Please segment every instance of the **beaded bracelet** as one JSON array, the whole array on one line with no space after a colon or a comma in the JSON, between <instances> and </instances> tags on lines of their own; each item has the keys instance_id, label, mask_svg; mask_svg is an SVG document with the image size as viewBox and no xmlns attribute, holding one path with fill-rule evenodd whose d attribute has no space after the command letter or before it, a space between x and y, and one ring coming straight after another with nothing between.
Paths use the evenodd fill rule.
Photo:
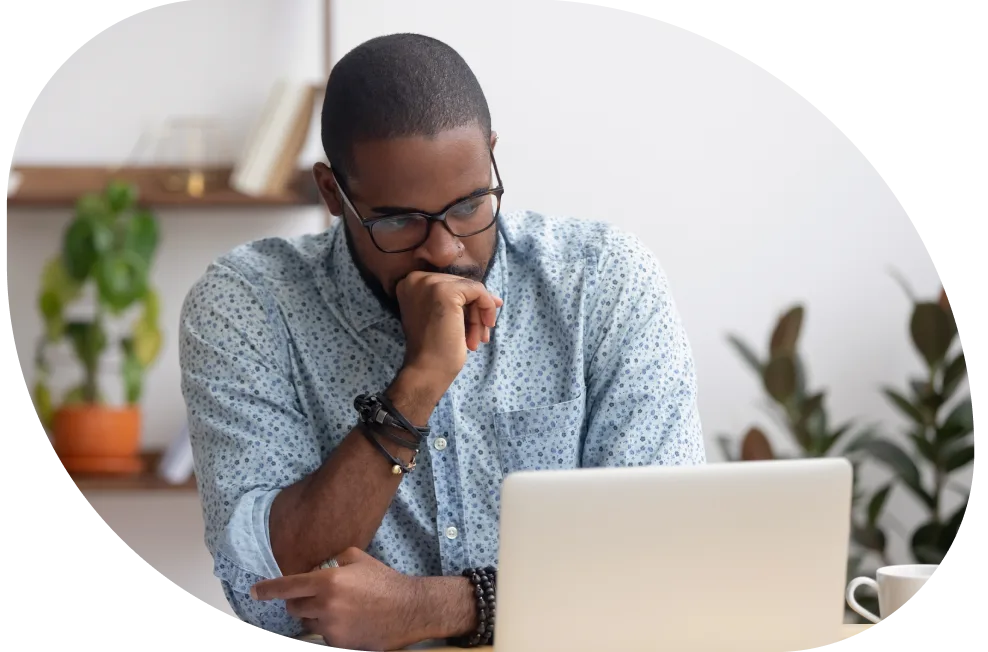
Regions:
<instances>
[{"instance_id":1,"label":"beaded bracelet","mask_svg":"<svg viewBox=\"0 0 988 652\"><path fill-rule=\"evenodd\" d=\"M489 566L482 568L465 569L461 574L468 579L473 587L478 613L478 624L476 629L473 633L448 640L451 645L462 648L475 647L483 645L493 645L496 610L496 571L494 567Z\"/></svg>"}]
</instances>

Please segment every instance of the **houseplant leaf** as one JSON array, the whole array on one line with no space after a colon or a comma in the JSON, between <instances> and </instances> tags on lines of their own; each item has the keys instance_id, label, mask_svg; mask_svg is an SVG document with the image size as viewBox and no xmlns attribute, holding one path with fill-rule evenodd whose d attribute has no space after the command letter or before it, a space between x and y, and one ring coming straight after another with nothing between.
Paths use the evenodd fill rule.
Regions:
<instances>
[{"instance_id":1,"label":"houseplant leaf","mask_svg":"<svg viewBox=\"0 0 988 652\"><path fill-rule=\"evenodd\" d=\"M763 382L766 390L778 403L784 403L794 394L796 382L796 372L792 357L785 355L781 355L773 358L764 369Z\"/></svg>"},{"instance_id":2,"label":"houseplant leaf","mask_svg":"<svg viewBox=\"0 0 988 652\"><path fill-rule=\"evenodd\" d=\"M941 564L945 552L939 545L942 530L942 526L931 520L915 531L911 540L911 549L914 557L918 563L929 564Z\"/></svg>"},{"instance_id":3,"label":"houseplant leaf","mask_svg":"<svg viewBox=\"0 0 988 652\"><path fill-rule=\"evenodd\" d=\"M920 410L895 390L890 388L886 388L882 391L894 405L906 416L917 424L922 426L927 423L927 419Z\"/></svg>"},{"instance_id":4,"label":"houseplant leaf","mask_svg":"<svg viewBox=\"0 0 988 652\"><path fill-rule=\"evenodd\" d=\"M944 400L949 400L966 375L966 363L964 353L960 352L948 365L944 372L942 392Z\"/></svg>"},{"instance_id":5,"label":"houseplant leaf","mask_svg":"<svg viewBox=\"0 0 988 652\"><path fill-rule=\"evenodd\" d=\"M81 295L82 285L70 276L64 264L62 256L55 256L47 262L42 271L40 288L42 292L50 292L57 296L60 303L64 305L76 299Z\"/></svg>"},{"instance_id":6,"label":"houseplant leaf","mask_svg":"<svg viewBox=\"0 0 988 652\"><path fill-rule=\"evenodd\" d=\"M950 315L941 308L938 303L925 302L916 304L910 324L910 329L914 345L923 356L930 367L938 365L944 358L951 345L956 334L956 327Z\"/></svg>"},{"instance_id":7,"label":"houseplant leaf","mask_svg":"<svg viewBox=\"0 0 988 652\"><path fill-rule=\"evenodd\" d=\"M760 376L762 375L763 365L756 355L748 345L738 338L734 336L728 336L729 343L736 349L739 354L755 372Z\"/></svg>"},{"instance_id":8,"label":"houseplant leaf","mask_svg":"<svg viewBox=\"0 0 988 652\"><path fill-rule=\"evenodd\" d=\"M95 369L98 364L99 357L105 349L107 344L107 337L99 322L71 322L66 325L66 333L72 343L76 355L87 368Z\"/></svg>"},{"instance_id":9,"label":"houseplant leaf","mask_svg":"<svg viewBox=\"0 0 988 652\"><path fill-rule=\"evenodd\" d=\"M126 225L125 240L125 247L138 255L144 260L146 265L150 266L155 251L158 243L158 227L157 222L153 215L147 210L141 210L136 212Z\"/></svg>"},{"instance_id":10,"label":"houseplant leaf","mask_svg":"<svg viewBox=\"0 0 988 652\"><path fill-rule=\"evenodd\" d=\"M869 502L868 509L868 523L872 528L876 525L892 487L891 483L876 492Z\"/></svg>"},{"instance_id":11,"label":"houseplant leaf","mask_svg":"<svg viewBox=\"0 0 988 652\"><path fill-rule=\"evenodd\" d=\"M938 547L946 554L955 539L966 512L967 502L965 501L948 520L944 525L940 533L938 540Z\"/></svg>"},{"instance_id":12,"label":"houseplant leaf","mask_svg":"<svg viewBox=\"0 0 988 652\"><path fill-rule=\"evenodd\" d=\"M803 307L797 305L792 308L780 318L770 340L770 352L771 358L785 354L790 357L794 355L803 320L804 312Z\"/></svg>"},{"instance_id":13,"label":"houseplant leaf","mask_svg":"<svg viewBox=\"0 0 988 652\"><path fill-rule=\"evenodd\" d=\"M742 442L741 459L747 461L770 460L774 459L772 448L765 434L759 428L750 428L746 434Z\"/></svg>"},{"instance_id":14,"label":"houseplant leaf","mask_svg":"<svg viewBox=\"0 0 988 652\"><path fill-rule=\"evenodd\" d=\"M935 500L923 489L918 468L908 454L895 443L881 439L866 441L863 445L876 459L887 466L927 505L931 507L935 504Z\"/></svg>"},{"instance_id":15,"label":"houseplant leaf","mask_svg":"<svg viewBox=\"0 0 988 652\"><path fill-rule=\"evenodd\" d=\"M886 538L883 531L879 528L872 526L864 527L854 524L852 527L852 537L856 543L866 548L880 553L885 551L886 544Z\"/></svg>"},{"instance_id":16,"label":"houseplant leaf","mask_svg":"<svg viewBox=\"0 0 988 652\"><path fill-rule=\"evenodd\" d=\"M63 241L62 256L65 268L71 278L79 282L84 281L91 273L94 266L100 258L112 245L113 233L108 225L94 219L77 218L67 229Z\"/></svg>"},{"instance_id":17,"label":"houseplant leaf","mask_svg":"<svg viewBox=\"0 0 988 652\"><path fill-rule=\"evenodd\" d=\"M931 462L936 463L939 457L935 445L928 440L921 432L917 433L910 433L909 437L918 450L925 459Z\"/></svg>"},{"instance_id":18,"label":"houseplant leaf","mask_svg":"<svg viewBox=\"0 0 988 652\"><path fill-rule=\"evenodd\" d=\"M91 221L106 224L111 223L113 218L113 211L110 207L104 194L92 192L84 194L76 201L75 208L75 216L77 220Z\"/></svg>"},{"instance_id":19,"label":"houseplant leaf","mask_svg":"<svg viewBox=\"0 0 988 652\"><path fill-rule=\"evenodd\" d=\"M162 335L159 329L153 324L141 319L134 324L133 339L134 355L141 367L145 368L151 365L158 355L162 344Z\"/></svg>"},{"instance_id":20,"label":"houseplant leaf","mask_svg":"<svg viewBox=\"0 0 988 652\"><path fill-rule=\"evenodd\" d=\"M50 390L47 384L41 381L35 383L33 397L36 411L40 421L45 429L50 428L54 414L54 407Z\"/></svg>"},{"instance_id":21,"label":"houseplant leaf","mask_svg":"<svg viewBox=\"0 0 988 652\"><path fill-rule=\"evenodd\" d=\"M112 213L118 214L130 208L137 200L138 196L138 190L136 186L130 183L123 181L115 180L108 183L104 191L106 203Z\"/></svg>"},{"instance_id":22,"label":"houseplant leaf","mask_svg":"<svg viewBox=\"0 0 988 652\"><path fill-rule=\"evenodd\" d=\"M965 466L974 460L975 451L973 444L959 448L947 453L944 467L946 472L952 472Z\"/></svg>"},{"instance_id":23,"label":"houseplant leaf","mask_svg":"<svg viewBox=\"0 0 988 652\"><path fill-rule=\"evenodd\" d=\"M125 250L105 254L99 261L96 267L95 274L101 301L112 310L118 312L124 310L143 295L147 287L148 268L146 262L134 252Z\"/></svg>"},{"instance_id":24,"label":"houseplant leaf","mask_svg":"<svg viewBox=\"0 0 988 652\"><path fill-rule=\"evenodd\" d=\"M125 399L127 403L131 405L136 404L139 400L142 392L143 384L143 368L136 354L134 341L130 338L126 338L121 342L121 346L124 353L121 369L122 378L125 392Z\"/></svg>"},{"instance_id":25,"label":"houseplant leaf","mask_svg":"<svg viewBox=\"0 0 988 652\"><path fill-rule=\"evenodd\" d=\"M959 430L963 435L973 431L973 415L971 398L967 397L956 405L944 422L944 426L949 426Z\"/></svg>"}]
</instances>

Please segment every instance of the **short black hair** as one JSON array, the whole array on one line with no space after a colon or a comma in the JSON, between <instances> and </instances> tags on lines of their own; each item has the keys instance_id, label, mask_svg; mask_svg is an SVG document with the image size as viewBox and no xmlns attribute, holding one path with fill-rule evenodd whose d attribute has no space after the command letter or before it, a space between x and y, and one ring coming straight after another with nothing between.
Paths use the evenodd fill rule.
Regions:
<instances>
[{"instance_id":1,"label":"short black hair","mask_svg":"<svg viewBox=\"0 0 988 652\"><path fill-rule=\"evenodd\" d=\"M365 42L349 52L334 66L327 83L321 118L321 137L326 156L342 182L353 170L353 145L362 142L409 136L433 136L443 131L477 123L489 141L491 133L491 118L486 98L476 77L464 59L449 45L428 36L404 33L378 37Z\"/></svg>"}]
</instances>

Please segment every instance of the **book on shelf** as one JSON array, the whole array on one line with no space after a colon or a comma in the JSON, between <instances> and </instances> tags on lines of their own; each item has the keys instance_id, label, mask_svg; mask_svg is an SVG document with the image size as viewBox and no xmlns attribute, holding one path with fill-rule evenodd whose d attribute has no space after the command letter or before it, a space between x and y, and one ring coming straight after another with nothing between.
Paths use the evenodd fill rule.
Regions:
<instances>
[{"instance_id":1,"label":"book on shelf","mask_svg":"<svg viewBox=\"0 0 988 652\"><path fill-rule=\"evenodd\" d=\"M283 193L289 186L297 167L299 156L308 138L316 105L321 98L322 87L306 82L284 78L274 84L231 176L231 187L241 193L252 196L275 196Z\"/></svg>"}]
</instances>

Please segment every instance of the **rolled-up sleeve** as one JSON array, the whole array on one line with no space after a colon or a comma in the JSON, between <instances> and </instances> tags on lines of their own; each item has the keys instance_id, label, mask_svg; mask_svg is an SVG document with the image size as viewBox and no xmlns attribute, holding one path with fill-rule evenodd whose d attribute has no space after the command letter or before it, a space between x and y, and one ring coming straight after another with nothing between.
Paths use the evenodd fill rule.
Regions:
<instances>
[{"instance_id":1,"label":"rolled-up sleeve","mask_svg":"<svg viewBox=\"0 0 988 652\"><path fill-rule=\"evenodd\" d=\"M585 336L588 420L583 452L582 466L692 465L705 463L705 450L697 403L697 386L692 351L665 276L653 254L634 236L612 231L600 257L591 269Z\"/></svg>"},{"instance_id":2,"label":"rolled-up sleeve","mask_svg":"<svg viewBox=\"0 0 988 652\"><path fill-rule=\"evenodd\" d=\"M320 464L319 448L299 404L291 373L290 344L275 301L245 274L229 265L214 263L188 293L181 312L179 339L182 394L185 400L197 480L203 509L206 545L214 560L214 570L234 611L243 620L273 632L291 636L301 633L301 625L287 614L283 601L257 602L250 597L250 587L259 580L281 576L271 549L268 525L271 506L278 492L314 471Z\"/></svg>"}]
</instances>

